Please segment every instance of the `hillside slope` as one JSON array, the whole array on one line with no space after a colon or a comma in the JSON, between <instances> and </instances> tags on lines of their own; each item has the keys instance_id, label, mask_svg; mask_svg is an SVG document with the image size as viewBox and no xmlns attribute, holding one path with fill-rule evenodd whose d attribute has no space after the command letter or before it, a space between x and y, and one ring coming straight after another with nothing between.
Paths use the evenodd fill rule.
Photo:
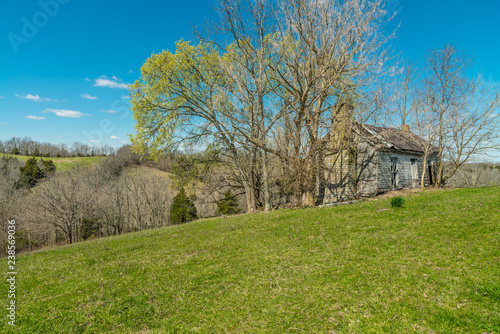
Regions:
<instances>
[{"instance_id":1,"label":"hillside slope","mask_svg":"<svg viewBox=\"0 0 500 334\"><path fill-rule=\"evenodd\" d=\"M188 224L113 237L45 250L18 257L17 308L17 332L34 333L176 333L180 332L319 333L483 333L500 332L500 188L493 188L435 191L406 196L405 208L391 209L387 199L329 208L296 210L280 210L274 212L198 221ZM6 259L1 259L1 273L7 273ZM6 293L1 293L0 303L7 306ZM10 332L3 319L0 332Z\"/></svg>"}]
</instances>

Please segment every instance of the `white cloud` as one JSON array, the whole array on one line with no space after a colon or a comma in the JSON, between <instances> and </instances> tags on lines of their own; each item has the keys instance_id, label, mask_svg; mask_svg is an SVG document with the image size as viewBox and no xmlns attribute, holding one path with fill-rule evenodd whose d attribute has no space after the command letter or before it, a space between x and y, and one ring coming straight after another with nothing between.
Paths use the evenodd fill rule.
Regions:
<instances>
[{"instance_id":1,"label":"white cloud","mask_svg":"<svg viewBox=\"0 0 500 334\"><path fill-rule=\"evenodd\" d=\"M48 98L41 98L38 94L36 95L29 94L23 95L19 94L15 94L15 96L22 99L26 99L31 100L37 102L57 102L59 101Z\"/></svg>"},{"instance_id":2,"label":"white cloud","mask_svg":"<svg viewBox=\"0 0 500 334\"><path fill-rule=\"evenodd\" d=\"M37 120L42 120L46 119L46 117L38 116L34 116L30 115L25 117L28 119Z\"/></svg>"},{"instance_id":3,"label":"white cloud","mask_svg":"<svg viewBox=\"0 0 500 334\"><path fill-rule=\"evenodd\" d=\"M112 135L114 136L110 136L110 139L114 140L118 140L122 138Z\"/></svg>"},{"instance_id":4,"label":"white cloud","mask_svg":"<svg viewBox=\"0 0 500 334\"><path fill-rule=\"evenodd\" d=\"M122 81L122 80L115 76L112 76L111 78L116 81Z\"/></svg>"},{"instance_id":5,"label":"white cloud","mask_svg":"<svg viewBox=\"0 0 500 334\"><path fill-rule=\"evenodd\" d=\"M88 93L84 93L86 94L81 94L81 97L85 99L91 100L95 100L99 98L98 97L89 95Z\"/></svg>"},{"instance_id":6,"label":"white cloud","mask_svg":"<svg viewBox=\"0 0 500 334\"><path fill-rule=\"evenodd\" d=\"M93 143L97 143L101 141L99 140L89 140L89 142Z\"/></svg>"},{"instance_id":7,"label":"white cloud","mask_svg":"<svg viewBox=\"0 0 500 334\"><path fill-rule=\"evenodd\" d=\"M130 96L122 96L121 99L130 99Z\"/></svg>"},{"instance_id":8,"label":"white cloud","mask_svg":"<svg viewBox=\"0 0 500 334\"><path fill-rule=\"evenodd\" d=\"M130 144L130 142L128 141L118 141L121 143L126 144Z\"/></svg>"},{"instance_id":9,"label":"white cloud","mask_svg":"<svg viewBox=\"0 0 500 334\"><path fill-rule=\"evenodd\" d=\"M110 109L106 110L102 109L101 112L103 112L111 114L117 113L117 111Z\"/></svg>"},{"instance_id":10,"label":"white cloud","mask_svg":"<svg viewBox=\"0 0 500 334\"><path fill-rule=\"evenodd\" d=\"M90 80L87 76L84 80L90 82L91 82L91 78Z\"/></svg>"},{"instance_id":11,"label":"white cloud","mask_svg":"<svg viewBox=\"0 0 500 334\"><path fill-rule=\"evenodd\" d=\"M135 73L131 70L129 70L128 73L130 74Z\"/></svg>"},{"instance_id":12,"label":"white cloud","mask_svg":"<svg viewBox=\"0 0 500 334\"><path fill-rule=\"evenodd\" d=\"M0 96L0 99L4 99L6 97Z\"/></svg>"},{"instance_id":13,"label":"white cloud","mask_svg":"<svg viewBox=\"0 0 500 334\"><path fill-rule=\"evenodd\" d=\"M68 110L62 109L45 109L47 110L43 111L44 113L51 112L61 117L80 118L83 116L89 116L88 114L84 114L79 111Z\"/></svg>"},{"instance_id":14,"label":"white cloud","mask_svg":"<svg viewBox=\"0 0 500 334\"><path fill-rule=\"evenodd\" d=\"M117 77L113 76L114 81L108 79L104 76L99 77L101 78L96 79L94 85L92 86L103 87L115 88L124 89L128 89L129 84L122 82L118 82L121 81Z\"/></svg>"}]
</instances>

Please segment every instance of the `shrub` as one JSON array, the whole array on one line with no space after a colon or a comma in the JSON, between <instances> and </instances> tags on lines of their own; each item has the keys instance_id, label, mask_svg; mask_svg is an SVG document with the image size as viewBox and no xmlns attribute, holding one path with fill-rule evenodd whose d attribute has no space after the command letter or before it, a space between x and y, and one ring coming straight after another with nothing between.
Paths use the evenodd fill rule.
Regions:
<instances>
[{"instance_id":1,"label":"shrub","mask_svg":"<svg viewBox=\"0 0 500 334\"><path fill-rule=\"evenodd\" d=\"M174 197L173 202L170 209L170 224L180 224L188 222L197 219L197 210L194 205L193 200L186 195L184 188L181 188L178 194Z\"/></svg>"},{"instance_id":2,"label":"shrub","mask_svg":"<svg viewBox=\"0 0 500 334\"><path fill-rule=\"evenodd\" d=\"M238 206L237 200L230 190L227 190L227 191L224 196L224 198L217 203L217 213L221 215L226 215L239 213L241 210Z\"/></svg>"},{"instance_id":3,"label":"shrub","mask_svg":"<svg viewBox=\"0 0 500 334\"><path fill-rule=\"evenodd\" d=\"M403 197L399 196L396 196L391 199L390 203L392 207L396 207L398 208L403 206L405 201Z\"/></svg>"}]
</instances>

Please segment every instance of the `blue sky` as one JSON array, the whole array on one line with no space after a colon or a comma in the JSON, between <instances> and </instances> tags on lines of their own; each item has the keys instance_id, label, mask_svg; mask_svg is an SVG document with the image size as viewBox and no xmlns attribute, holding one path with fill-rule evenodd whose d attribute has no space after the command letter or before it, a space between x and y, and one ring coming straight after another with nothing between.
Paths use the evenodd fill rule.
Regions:
<instances>
[{"instance_id":1,"label":"blue sky","mask_svg":"<svg viewBox=\"0 0 500 334\"><path fill-rule=\"evenodd\" d=\"M202 25L206 18L214 18L213 0L169 1L150 0L146 1L43 0L39 1L0 1L0 141L16 136L28 136L38 141L71 144L77 140L88 144L120 146L128 141L127 134L134 131L126 86L138 78L141 65L152 53L174 48L174 43L180 39L193 40L192 25ZM387 29L392 29L397 22L401 26L393 43L394 49L413 61L422 60L429 49L452 44L474 56L475 63L470 73L480 72L489 79L500 83L500 0L465 1L461 0L391 0L387 10L399 13Z\"/></svg>"}]
</instances>

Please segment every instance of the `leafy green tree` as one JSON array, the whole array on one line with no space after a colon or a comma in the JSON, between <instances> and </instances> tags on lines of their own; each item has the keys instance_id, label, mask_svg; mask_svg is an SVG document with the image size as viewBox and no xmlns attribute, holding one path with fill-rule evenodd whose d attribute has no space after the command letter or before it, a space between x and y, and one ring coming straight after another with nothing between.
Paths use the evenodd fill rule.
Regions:
<instances>
[{"instance_id":1,"label":"leafy green tree","mask_svg":"<svg viewBox=\"0 0 500 334\"><path fill-rule=\"evenodd\" d=\"M217 203L217 213L221 215L226 215L239 213L241 210L238 206L237 200L230 190L227 190L227 191L224 196L224 198Z\"/></svg>"},{"instance_id":2,"label":"leafy green tree","mask_svg":"<svg viewBox=\"0 0 500 334\"><path fill-rule=\"evenodd\" d=\"M170 220L171 224L180 224L188 222L194 220L198 218L197 214L197 210L194 204L193 199L188 197L185 191L182 187L178 194L174 197L173 202L170 209Z\"/></svg>"}]
</instances>

